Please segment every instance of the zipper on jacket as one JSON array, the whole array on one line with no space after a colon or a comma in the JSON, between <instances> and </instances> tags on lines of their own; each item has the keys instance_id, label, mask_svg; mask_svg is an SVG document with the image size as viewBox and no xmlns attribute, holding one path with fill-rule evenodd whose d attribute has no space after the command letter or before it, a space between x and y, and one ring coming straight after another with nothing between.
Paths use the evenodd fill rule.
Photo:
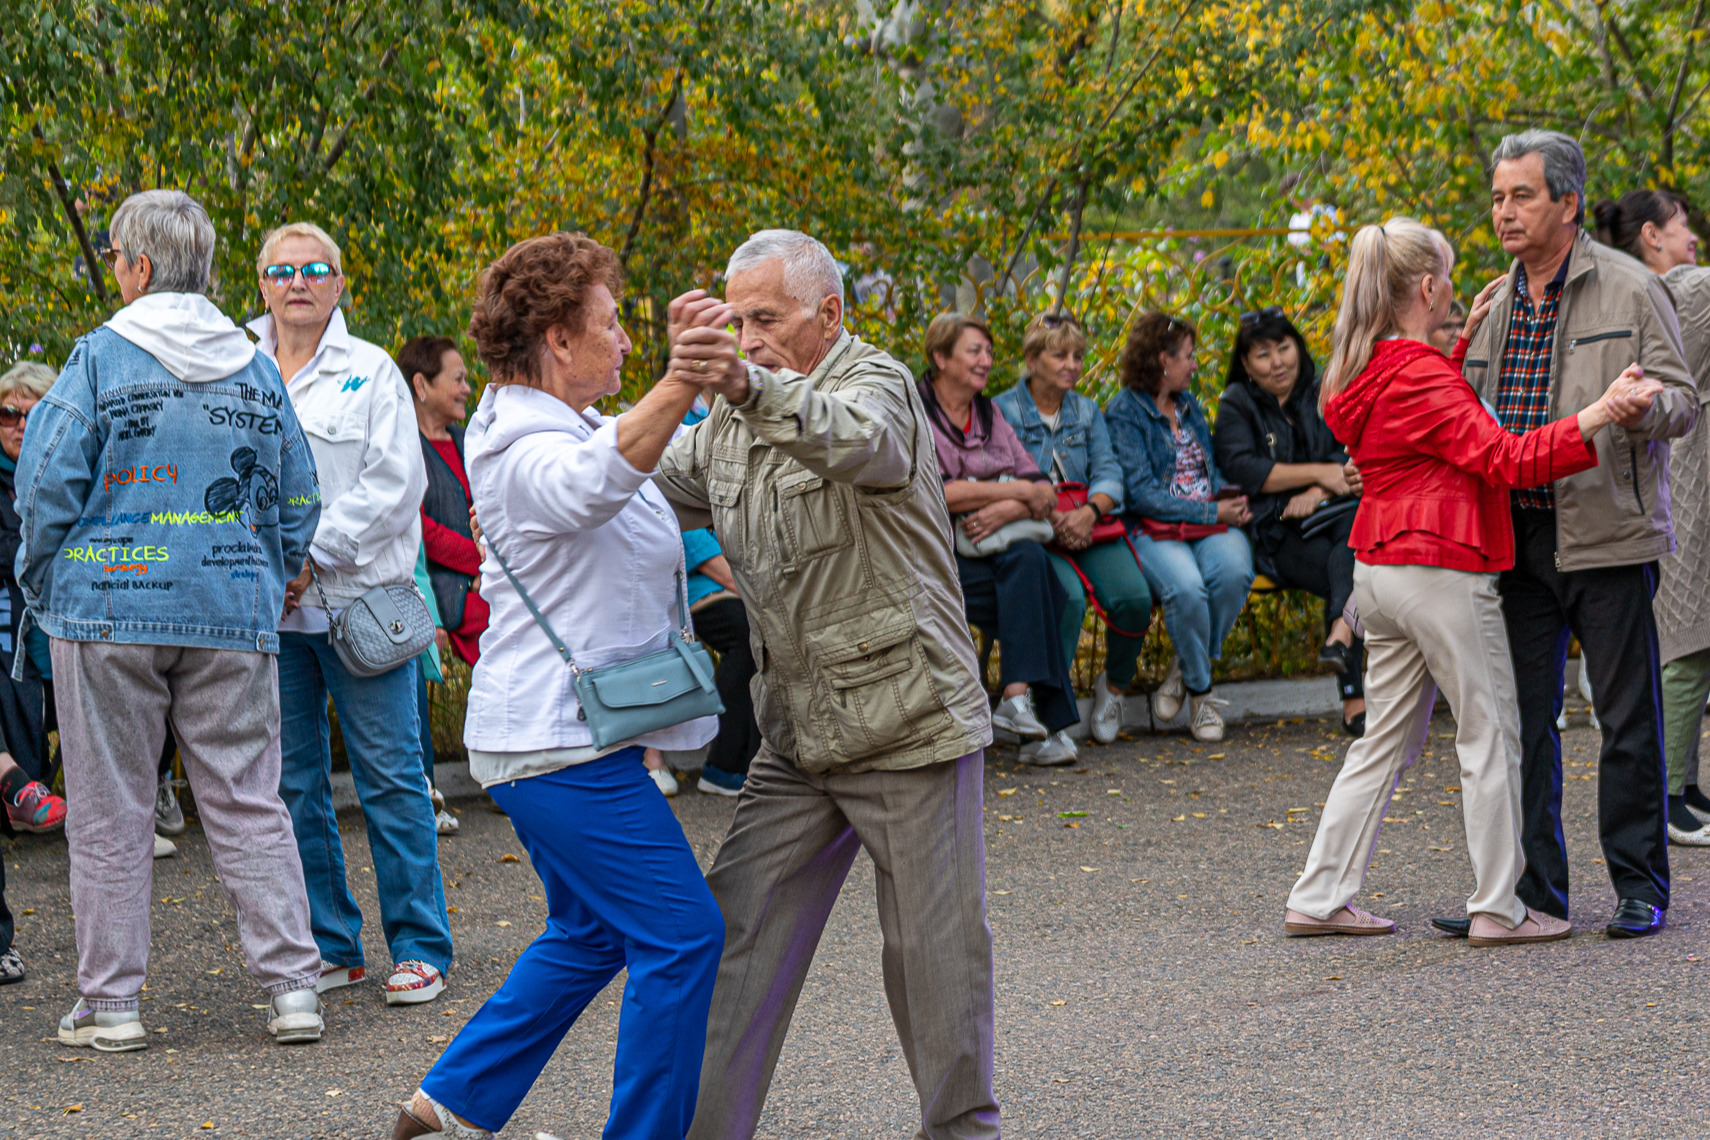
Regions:
<instances>
[{"instance_id":1,"label":"zipper on jacket","mask_svg":"<svg viewBox=\"0 0 1710 1140\"><path fill-rule=\"evenodd\" d=\"M1630 444L1629 448L1634 496L1641 514L1647 513L1643 498L1639 479L1636 447Z\"/></svg>"},{"instance_id":2,"label":"zipper on jacket","mask_svg":"<svg viewBox=\"0 0 1710 1140\"><path fill-rule=\"evenodd\" d=\"M1630 338L1634 335L1632 330L1617 330L1571 339L1568 346L1570 352L1576 347L1605 340Z\"/></svg>"}]
</instances>

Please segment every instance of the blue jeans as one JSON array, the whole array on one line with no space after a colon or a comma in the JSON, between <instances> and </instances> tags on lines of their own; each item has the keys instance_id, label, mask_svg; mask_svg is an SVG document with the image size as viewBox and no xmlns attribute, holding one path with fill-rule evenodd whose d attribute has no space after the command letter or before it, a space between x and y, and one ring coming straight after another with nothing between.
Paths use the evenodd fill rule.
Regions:
<instances>
[{"instance_id":1,"label":"blue jeans","mask_svg":"<svg viewBox=\"0 0 1710 1140\"><path fill-rule=\"evenodd\" d=\"M1155 541L1138 530L1132 535L1149 588L1162 606L1165 625L1180 661L1184 683L1191 693L1204 693L1212 688L1211 661L1220 658L1222 645L1245 604L1254 576L1250 546L1244 533L1232 527L1228 531L1192 542Z\"/></svg>"},{"instance_id":2,"label":"blue jeans","mask_svg":"<svg viewBox=\"0 0 1710 1140\"><path fill-rule=\"evenodd\" d=\"M506 1124L584 1008L626 966L606 1140L683 1140L694 1114L713 989L726 926L678 821L646 772L640 747L630 747L594 761L494 786L488 792L508 815L542 882L549 908L544 932L521 954L501 988L467 1022L421 1083L424 1090L458 1116L494 1132Z\"/></svg>"},{"instance_id":3,"label":"blue jeans","mask_svg":"<svg viewBox=\"0 0 1710 1140\"><path fill-rule=\"evenodd\" d=\"M362 915L348 887L339 831L331 800L328 695L332 697L364 816L381 907L382 925L394 961L419 960L447 971L453 953L437 851L435 818L424 774L417 709L418 670L413 661L374 678L358 678L347 671L324 635L280 633L279 673L283 764L280 792L291 814L310 904L312 931L324 960L340 966L363 965Z\"/></svg>"}]
</instances>

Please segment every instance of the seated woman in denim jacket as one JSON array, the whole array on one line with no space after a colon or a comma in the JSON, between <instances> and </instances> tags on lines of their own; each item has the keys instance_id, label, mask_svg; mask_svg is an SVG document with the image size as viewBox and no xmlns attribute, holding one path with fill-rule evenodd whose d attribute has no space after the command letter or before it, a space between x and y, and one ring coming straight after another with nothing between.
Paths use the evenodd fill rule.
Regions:
<instances>
[{"instance_id":1,"label":"seated woman in denim jacket","mask_svg":"<svg viewBox=\"0 0 1710 1140\"><path fill-rule=\"evenodd\" d=\"M1071 512L1053 512L1057 549L1050 552L1050 562L1069 598L1062 626L1064 657L1072 662L1080 639L1087 602L1083 574L1107 619L1106 671L1094 682L1091 734L1102 743L1112 743L1120 726L1121 696L1132 682L1150 620L1151 594L1133 549L1123 541L1091 544L1093 526L1102 515L1119 514L1123 508L1123 476L1097 403L1074 390L1082 374L1087 337L1075 319L1065 314L1041 314L1028 323L1023 340L1024 379L993 401L1038 466L1054 483L1073 482L1088 486L1087 506Z\"/></svg>"},{"instance_id":2,"label":"seated woman in denim jacket","mask_svg":"<svg viewBox=\"0 0 1710 1140\"><path fill-rule=\"evenodd\" d=\"M1274 307L1242 315L1214 434L1215 457L1221 470L1248 494L1253 517L1247 528L1257 569L1285 588L1304 590L1327 600L1327 639L1318 660L1337 668L1345 731L1356 738L1364 732L1365 706L1361 679L1363 648L1341 616L1352 595L1355 558L1348 540L1355 519L1351 501L1337 513L1314 517L1330 499L1351 494L1344 467L1348 457L1318 413L1319 377L1302 335L1280 309Z\"/></svg>"},{"instance_id":3,"label":"seated woman in denim jacket","mask_svg":"<svg viewBox=\"0 0 1710 1140\"><path fill-rule=\"evenodd\" d=\"M931 422L947 505L956 525L971 541L980 542L1014 521L1050 518L1057 496L992 400L981 395L993 363L992 338L984 323L954 312L934 318L925 337L926 374L918 385ZM1002 699L992 714L992 726L1023 739L1022 759L1040 765L1067 764L1078 756L1067 729L1080 720L1060 636L1067 599L1040 542L1018 538L1002 551L975 558L955 554L968 620L994 635L1001 646Z\"/></svg>"},{"instance_id":4,"label":"seated woman in denim jacket","mask_svg":"<svg viewBox=\"0 0 1710 1140\"><path fill-rule=\"evenodd\" d=\"M1187 389L1196 367L1194 326L1179 318L1156 312L1143 315L1131 329L1120 364L1124 388L1105 407L1112 443L1125 477L1126 515L1148 584L1161 603L1176 657L1166 681L1151 697L1155 720L1172 721L1186 699L1190 705L1192 734L1201 741L1222 740L1224 724L1212 692L1211 663L1244 605L1254 575L1248 538L1238 528L1252 519L1245 496L1224 480L1214 461L1209 427L1203 410Z\"/></svg>"}]
</instances>

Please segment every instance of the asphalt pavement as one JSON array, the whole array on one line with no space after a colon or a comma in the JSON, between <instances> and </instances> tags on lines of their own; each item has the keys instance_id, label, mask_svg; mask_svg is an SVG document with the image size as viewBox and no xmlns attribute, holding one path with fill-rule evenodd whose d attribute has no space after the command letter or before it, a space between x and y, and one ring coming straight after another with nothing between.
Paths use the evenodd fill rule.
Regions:
<instances>
[{"instance_id":1,"label":"asphalt pavement","mask_svg":"<svg viewBox=\"0 0 1710 1140\"><path fill-rule=\"evenodd\" d=\"M1710 849L1671 849L1676 888L1667 931L1647 941L1611 942L1601 934L1614 902L1595 837L1596 735L1582 725L1566 734L1565 818L1574 878L1574 938L1546 946L1477 949L1431 931L1429 916L1458 913L1471 889L1450 720L1437 719L1429 753L1400 784L1360 903L1400 924L1395 937L1290 939L1282 933L1283 908L1347 741L1330 721L1234 728L1221 746L1161 735L1085 747L1074 769L1028 769L1002 748L989 757L986 779L989 903L997 961L997 1088L1008 1137L1708 1137L1710 1121ZM54 1025L77 997L64 839L30 836L6 845L8 893L29 978L0 992L0 1137L384 1138L398 1105L544 922L543 891L506 820L478 799L457 803L464 833L439 845L458 956L447 995L426 1007L387 1008L375 981L333 995L322 1044L277 1047L264 1031L263 995L246 977L231 911L194 823L175 857L155 863L153 956L143 1012L151 1049L107 1056L57 1045ZM882 994L871 865L860 858L825 933L775 1079L759 1135L780 1140L911 1137L918 1123L915 1097ZM573 1029L503 1137L549 1130L568 1140L599 1136L609 1094L619 991L614 985ZM375 974L387 963L360 813L341 814L351 878L369 921L364 938ZM675 810L704 865L711 860L734 803L684 788Z\"/></svg>"}]
</instances>

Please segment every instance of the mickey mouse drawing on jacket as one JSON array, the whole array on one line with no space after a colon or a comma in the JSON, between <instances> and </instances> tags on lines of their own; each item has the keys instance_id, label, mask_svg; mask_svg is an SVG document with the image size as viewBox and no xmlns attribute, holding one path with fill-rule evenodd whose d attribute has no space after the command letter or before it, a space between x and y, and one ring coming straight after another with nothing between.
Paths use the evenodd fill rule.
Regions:
<instances>
[{"instance_id":1,"label":"mickey mouse drawing on jacket","mask_svg":"<svg viewBox=\"0 0 1710 1140\"><path fill-rule=\"evenodd\" d=\"M264 513L276 506L278 489L275 475L258 465L256 449L241 446L232 452L229 463L236 476L218 478L208 486L204 498L205 509L213 516L223 516L241 512L246 504L252 503L256 512Z\"/></svg>"}]
</instances>

